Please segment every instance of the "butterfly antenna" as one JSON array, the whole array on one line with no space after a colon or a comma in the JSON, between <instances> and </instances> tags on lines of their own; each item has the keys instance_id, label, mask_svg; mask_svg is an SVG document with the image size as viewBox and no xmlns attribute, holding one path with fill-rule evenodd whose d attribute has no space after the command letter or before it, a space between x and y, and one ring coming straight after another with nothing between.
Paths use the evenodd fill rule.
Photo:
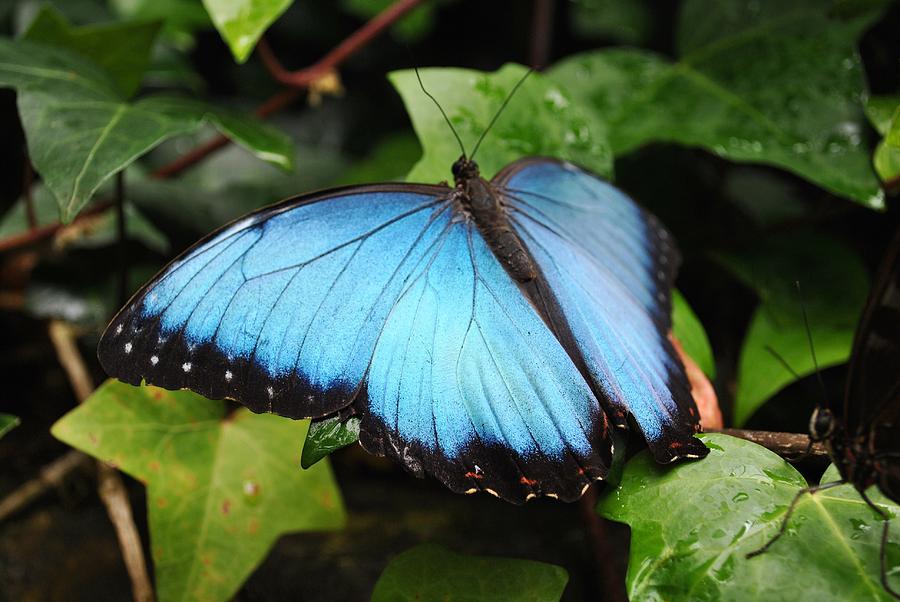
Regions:
<instances>
[{"instance_id":1,"label":"butterfly antenna","mask_svg":"<svg viewBox=\"0 0 900 602\"><path fill-rule=\"evenodd\" d=\"M420 87L425 95L432 100L439 110L457 141L461 150L462 156L466 157L467 155L462 142L451 122L444 110L437 100L432 94L428 92L424 85L417 67L414 66L414 70Z\"/></svg>"},{"instance_id":2,"label":"butterfly antenna","mask_svg":"<svg viewBox=\"0 0 900 602\"><path fill-rule=\"evenodd\" d=\"M807 313L803 298L801 286L798 279L795 284L800 302L801 310L802 314L809 347L814 366L816 376L822 391L823 399L827 405L827 390L819 368L816 355Z\"/></svg>"},{"instance_id":3,"label":"butterfly antenna","mask_svg":"<svg viewBox=\"0 0 900 602\"><path fill-rule=\"evenodd\" d=\"M798 380L802 377L791 367L783 356L778 353L775 349L770 346L766 345L765 350L773 356L794 378Z\"/></svg>"},{"instance_id":4,"label":"butterfly antenna","mask_svg":"<svg viewBox=\"0 0 900 602\"><path fill-rule=\"evenodd\" d=\"M481 143L487 134L491 129L511 99L519 88L532 73L535 68L530 68L516 84L507 96L485 130L483 131L474 148L472 154L468 159L473 160Z\"/></svg>"}]
</instances>

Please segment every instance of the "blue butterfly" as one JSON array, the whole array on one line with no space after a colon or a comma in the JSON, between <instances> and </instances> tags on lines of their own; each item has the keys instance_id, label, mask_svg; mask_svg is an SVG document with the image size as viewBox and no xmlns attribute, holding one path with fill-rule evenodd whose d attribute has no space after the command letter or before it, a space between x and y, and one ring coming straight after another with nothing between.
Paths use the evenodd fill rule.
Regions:
<instances>
[{"instance_id":1,"label":"blue butterfly","mask_svg":"<svg viewBox=\"0 0 900 602\"><path fill-rule=\"evenodd\" d=\"M235 399L256 412L272 412L293 418L321 418L352 410L360 417L360 442L370 452L395 458L417 476L431 474L455 492L487 491L517 504L539 495L575 500L593 480L606 477L615 452L610 427L626 428L633 420L659 463L704 456L708 449L692 435L699 430L698 416L682 366L667 337L670 326L670 293L680 256L663 225L616 188L585 169L551 158L527 158L510 164L490 182L480 177L476 163L462 156L452 167L456 186L404 184L354 186L300 196L250 214L205 237L162 270L115 316L101 341L98 355L107 373L134 385L144 381L170 389L188 388L211 398Z\"/></svg>"}]
</instances>

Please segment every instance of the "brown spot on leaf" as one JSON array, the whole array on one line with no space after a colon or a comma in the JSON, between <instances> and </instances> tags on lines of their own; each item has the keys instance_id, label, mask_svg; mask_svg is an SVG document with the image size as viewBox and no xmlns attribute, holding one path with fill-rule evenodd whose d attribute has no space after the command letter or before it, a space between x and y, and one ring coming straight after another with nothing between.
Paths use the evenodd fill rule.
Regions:
<instances>
[{"instance_id":1,"label":"brown spot on leaf","mask_svg":"<svg viewBox=\"0 0 900 602\"><path fill-rule=\"evenodd\" d=\"M159 508L163 508L167 506L168 505L168 501L164 498L163 497L159 497L158 499L157 497L157 505Z\"/></svg>"},{"instance_id":2,"label":"brown spot on leaf","mask_svg":"<svg viewBox=\"0 0 900 602\"><path fill-rule=\"evenodd\" d=\"M252 535L256 534L259 530L259 521L255 518L250 520L248 524L248 528L247 530L248 534Z\"/></svg>"},{"instance_id":3,"label":"brown spot on leaf","mask_svg":"<svg viewBox=\"0 0 900 602\"><path fill-rule=\"evenodd\" d=\"M99 442L98 438L92 433L88 433L88 437L91 443L96 446Z\"/></svg>"},{"instance_id":4,"label":"brown spot on leaf","mask_svg":"<svg viewBox=\"0 0 900 602\"><path fill-rule=\"evenodd\" d=\"M223 501L221 510L223 515L228 515L230 512L231 505L230 501L227 499Z\"/></svg>"},{"instance_id":5,"label":"brown spot on leaf","mask_svg":"<svg viewBox=\"0 0 900 602\"><path fill-rule=\"evenodd\" d=\"M158 472L160 468L160 464L159 462L154 460L154 461L149 462L148 466L149 470L153 471L154 472Z\"/></svg>"},{"instance_id":6,"label":"brown spot on leaf","mask_svg":"<svg viewBox=\"0 0 900 602\"><path fill-rule=\"evenodd\" d=\"M212 563L212 559L208 556L201 556L201 561L203 565L208 566Z\"/></svg>"},{"instance_id":7,"label":"brown spot on leaf","mask_svg":"<svg viewBox=\"0 0 900 602\"><path fill-rule=\"evenodd\" d=\"M157 401L161 400L165 397L165 393L163 390L156 388L150 388L150 394L151 398Z\"/></svg>"},{"instance_id":8,"label":"brown spot on leaf","mask_svg":"<svg viewBox=\"0 0 900 602\"><path fill-rule=\"evenodd\" d=\"M334 499L330 491L326 490L320 494L319 499L320 503L324 508L328 509L332 509L334 506Z\"/></svg>"}]
</instances>

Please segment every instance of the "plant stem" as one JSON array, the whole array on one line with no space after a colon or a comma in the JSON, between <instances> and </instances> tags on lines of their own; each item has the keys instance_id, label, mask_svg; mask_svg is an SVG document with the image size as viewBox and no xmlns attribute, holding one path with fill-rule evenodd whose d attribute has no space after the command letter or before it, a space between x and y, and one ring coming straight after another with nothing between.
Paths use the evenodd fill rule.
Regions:
<instances>
[{"instance_id":1,"label":"plant stem","mask_svg":"<svg viewBox=\"0 0 900 602\"><path fill-rule=\"evenodd\" d=\"M554 0L534 0L530 46L530 65L534 68L539 70L545 67L549 61L554 23L554 14L555 4Z\"/></svg>"},{"instance_id":2,"label":"plant stem","mask_svg":"<svg viewBox=\"0 0 900 602\"><path fill-rule=\"evenodd\" d=\"M601 598L609 602L626 602L627 598L624 586L624 579L617 569L615 560L618 556L613 553L610 543L609 533L604 519L598 515L596 510L598 498L596 484L591 484L579 501L579 509L592 561L592 572L595 579L595 597Z\"/></svg>"},{"instance_id":3,"label":"plant stem","mask_svg":"<svg viewBox=\"0 0 900 602\"><path fill-rule=\"evenodd\" d=\"M822 443L814 443L810 448L808 435L796 433L772 432L724 428L726 429L707 429L706 432L718 432L753 442L765 447L788 460L795 460L807 457L820 458L828 458L828 451Z\"/></svg>"}]
</instances>

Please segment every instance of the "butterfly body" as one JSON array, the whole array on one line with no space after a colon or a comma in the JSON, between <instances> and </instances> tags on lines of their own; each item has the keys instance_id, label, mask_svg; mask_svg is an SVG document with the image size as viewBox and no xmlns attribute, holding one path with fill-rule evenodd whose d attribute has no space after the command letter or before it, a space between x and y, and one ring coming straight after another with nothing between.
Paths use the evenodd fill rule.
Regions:
<instances>
[{"instance_id":1,"label":"butterfly body","mask_svg":"<svg viewBox=\"0 0 900 602\"><path fill-rule=\"evenodd\" d=\"M463 158L454 165L455 185L373 184L304 195L252 213L207 236L169 264L118 313L101 339L98 356L108 373L136 386L143 381L172 389L189 388L211 398L233 398L255 411L312 419L352 414L360 417L360 442L369 452L394 458L418 477L429 473L456 492L487 491L517 504L540 495L576 500L592 480L605 478L618 450L611 427L637 426L660 463L706 455L706 447L692 436L700 427L683 368L669 341L669 293L679 258L666 230L629 198L587 170L554 159L530 158L513 163L488 182L473 162Z\"/></svg>"}]
</instances>

